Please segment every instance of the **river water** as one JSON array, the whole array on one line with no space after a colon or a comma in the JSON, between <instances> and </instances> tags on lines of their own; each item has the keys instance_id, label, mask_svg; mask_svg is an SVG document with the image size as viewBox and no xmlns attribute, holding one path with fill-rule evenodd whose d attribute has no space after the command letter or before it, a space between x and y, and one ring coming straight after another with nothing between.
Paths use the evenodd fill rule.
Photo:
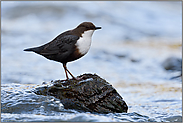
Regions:
<instances>
[{"instance_id":1,"label":"river water","mask_svg":"<svg viewBox=\"0 0 183 123\"><path fill-rule=\"evenodd\" d=\"M172 77L180 74L180 71L167 71L162 66L163 61L169 57L173 56L178 58L182 58L182 11L181 2L161 2L155 1L149 2L131 1L127 2L123 1L98 1L94 2L84 1L76 1L68 2L64 1L50 2L37 2L3 1L1 4L1 122L30 121L38 122L41 121L74 121L113 122L182 122L182 78L170 79ZM59 100L51 96L47 96L35 95L32 90L37 87L42 85L43 82L49 83L52 80L65 79L64 71L61 64L53 61L48 60L34 53L23 52L23 49L41 45L50 41L59 34L69 29L73 29L79 24L85 21L93 22L96 26L100 26L103 28L94 32L92 39L92 45L88 53L82 59L68 63L68 69L76 76L86 73L95 73L105 79L115 87L119 94L123 97L129 108L127 113L93 114L89 112L78 112L74 110L66 110Z\"/></svg>"}]
</instances>

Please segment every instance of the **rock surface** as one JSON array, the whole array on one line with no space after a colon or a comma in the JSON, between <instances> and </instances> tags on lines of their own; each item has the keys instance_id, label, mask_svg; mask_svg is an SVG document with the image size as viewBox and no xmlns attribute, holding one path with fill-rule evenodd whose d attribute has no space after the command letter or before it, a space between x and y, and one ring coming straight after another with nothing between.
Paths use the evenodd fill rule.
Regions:
<instances>
[{"instance_id":1,"label":"rock surface","mask_svg":"<svg viewBox=\"0 0 183 123\"><path fill-rule=\"evenodd\" d=\"M39 87L35 89L34 93L41 95L50 95L55 97L59 99L66 109L74 109L80 111L90 112L97 113L118 113L127 112L128 108L128 107L124 100L123 99L112 86L112 85L107 82L106 81L95 74L84 74L79 76L79 77L83 77L81 81L71 79L69 80L57 80L53 82L52 81L52 85Z\"/></svg>"}]
</instances>

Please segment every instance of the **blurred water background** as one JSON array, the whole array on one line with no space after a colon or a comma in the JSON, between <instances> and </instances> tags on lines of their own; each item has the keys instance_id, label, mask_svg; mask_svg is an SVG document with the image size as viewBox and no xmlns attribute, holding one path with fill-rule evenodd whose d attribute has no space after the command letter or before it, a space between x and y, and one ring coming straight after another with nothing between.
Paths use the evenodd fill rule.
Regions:
<instances>
[{"instance_id":1,"label":"blurred water background","mask_svg":"<svg viewBox=\"0 0 183 123\"><path fill-rule=\"evenodd\" d=\"M146 122L150 121L157 122L171 122L182 121L182 78L170 79L172 77L180 74L180 71L168 71L163 68L163 62L169 57L182 58L182 3L174 1L165 2L163 1L136 1L74 1L22 1L3 1L1 4L1 122L16 121L70 121L117 122L131 121L138 122ZM46 96L35 95L31 90L40 85L44 82L48 82L52 80L65 79L64 71L61 64L53 61L48 60L39 55L32 53L24 52L23 49L41 45L50 41L59 34L69 29L73 29L79 24L85 21L93 22L97 26L101 26L102 30L95 31L92 38L92 45L87 55L76 61L68 63L68 69L76 76L85 73L95 73L104 78L113 85L124 99L129 107L128 113L102 114L82 113L72 110L66 110L57 98Z\"/></svg>"}]
</instances>

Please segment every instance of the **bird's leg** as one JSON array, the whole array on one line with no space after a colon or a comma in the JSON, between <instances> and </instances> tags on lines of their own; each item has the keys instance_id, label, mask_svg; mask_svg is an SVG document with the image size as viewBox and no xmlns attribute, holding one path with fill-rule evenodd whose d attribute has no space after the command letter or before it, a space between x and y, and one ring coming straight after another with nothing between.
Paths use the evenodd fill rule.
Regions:
<instances>
[{"instance_id":1,"label":"bird's leg","mask_svg":"<svg viewBox=\"0 0 183 123\"><path fill-rule=\"evenodd\" d=\"M63 65L65 72L67 80L70 79L68 77L67 70L66 63L63 63Z\"/></svg>"},{"instance_id":2,"label":"bird's leg","mask_svg":"<svg viewBox=\"0 0 183 123\"><path fill-rule=\"evenodd\" d=\"M76 80L82 80L84 76L81 77L77 77L77 78L73 76L69 70L67 68L68 73Z\"/></svg>"},{"instance_id":3,"label":"bird's leg","mask_svg":"<svg viewBox=\"0 0 183 123\"><path fill-rule=\"evenodd\" d=\"M67 69L66 69L69 74L76 80L78 79L74 77L71 72Z\"/></svg>"},{"instance_id":4,"label":"bird's leg","mask_svg":"<svg viewBox=\"0 0 183 123\"><path fill-rule=\"evenodd\" d=\"M68 80L69 79L67 73L67 72L76 80L78 79L76 78L75 78L67 68L66 65L66 63L63 63L63 67L64 67L67 79Z\"/></svg>"},{"instance_id":5,"label":"bird's leg","mask_svg":"<svg viewBox=\"0 0 183 123\"><path fill-rule=\"evenodd\" d=\"M67 71L73 78L73 79L78 80L80 80L84 77L78 78L74 77L71 72L67 69L66 64L67 63L63 63L63 67L64 67L67 79L68 79Z\"/></svg>"}]
</instances>

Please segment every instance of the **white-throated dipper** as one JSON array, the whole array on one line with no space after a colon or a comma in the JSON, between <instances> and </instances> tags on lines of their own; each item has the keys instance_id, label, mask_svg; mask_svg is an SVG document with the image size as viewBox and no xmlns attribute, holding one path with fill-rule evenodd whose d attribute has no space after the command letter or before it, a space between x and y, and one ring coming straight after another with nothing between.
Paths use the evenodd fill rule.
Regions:
<instances>
[{"instance_id":1,"label":"white-throated dipper","mask_svg":"<svg viewBox=\"0 0 183 123\"><path fill-rule=\"evenodd\" d=\"M62 63L65 71L66 77L69 80L67 72L76 80L78 80L81 78L75 78L67 68L66 66L67 62L70 62L78 59L85 55L88 51L91 45L91 38L94 31L98 29L101 29L101 27L96 27L93 23L89 22L84 22L75 28L75 29L64 32L59 35L50 42L38 47L25 49L24 51L32 51L45 57L50 60L53 60Z\"/></svg>"}]
</instances>

